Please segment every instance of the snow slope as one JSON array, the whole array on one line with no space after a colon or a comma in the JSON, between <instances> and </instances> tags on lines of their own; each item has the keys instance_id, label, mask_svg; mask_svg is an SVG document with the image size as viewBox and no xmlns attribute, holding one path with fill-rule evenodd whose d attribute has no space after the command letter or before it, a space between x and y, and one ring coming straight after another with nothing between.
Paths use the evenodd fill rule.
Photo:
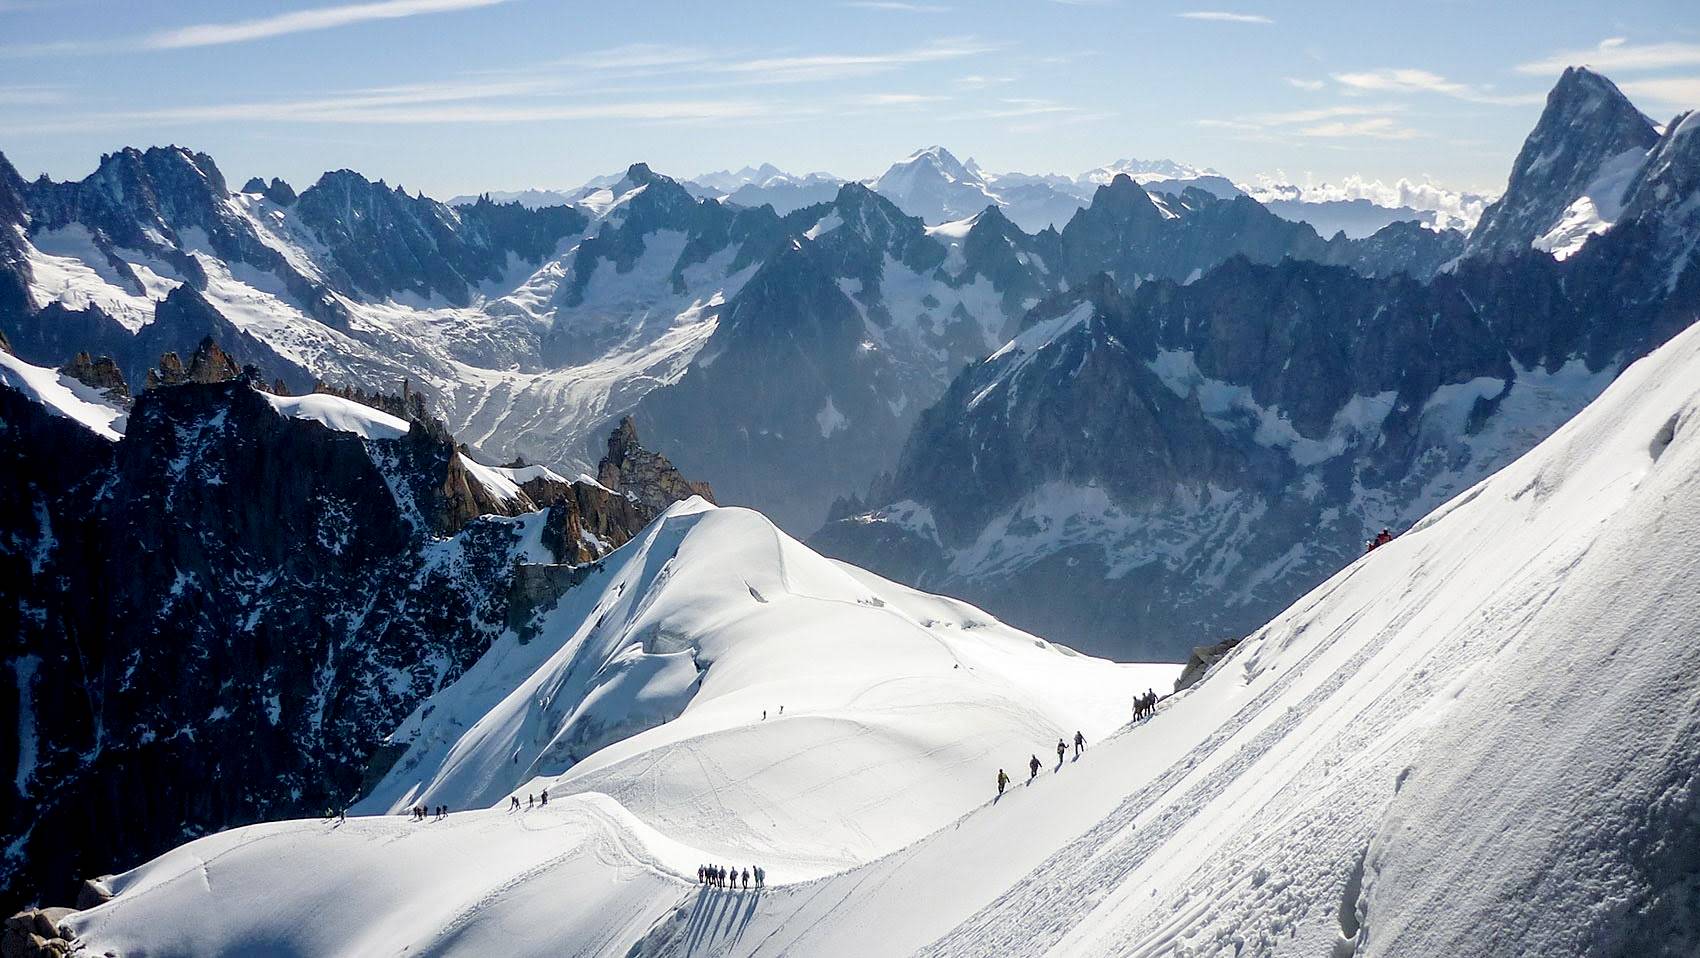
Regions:
<instances>
[{"instance_id":1,"label":"snow slope","mask_svg":"<svg viewBox=\"0 0 1700 958\"><path fill-rule=\"evenodd\" d=\"M1700 847L1695 829L1700 651L1692 641L1700 603L1694 591L1700 452L1700 329L1692 329L1626 373L1589 409L1519 461L1441 508L1409 534L1347 568L1258 632L1156 718L1091 751L1067 779L1049 779L859 872L769 896L730 953L854 954L874 927L889 953L1197 955L1694 954L1692 881ZM650 947L683 951L678 925L658 929Z\"/></svg>"},{"instance_id":2,"label":"snow slope","mask_svg":"<svg viewBox=\"0 0 1700 958\"><path fill-rule=\"evenodd\" d=\"M103 438L113 441L120 439L129 413L102 395L100 391L58 371L29 364L0 349L0 383L13 388L42 405L51 413L77 422Z\"/></svg>"},{"instance_id":3,"label":"snow slope","mask_svg":"<svg viewBox=\"0 0 1700 958\"><path fill-rule=\"evenodd\" d=\"M262 393L262 397L280 413L291 418L306 419L317 421L334 430L356 434L368 439L397 439L407 434L410 427L407 421L378 409L337 396L319 393L288 397Z\"/></svg>"},{"instance_id":4,"label":"snow slope","mask_svg":"<svg viewBox=\"0 0 1700 958\"><path fill-rule=\"evenodd\" d=\"M542 616L528 640L509 632L461 679L423 704L392 737L408 750L345 824L290 822L239 829L186 846L111 882L120 896L85 933L119 952L380 954L400 951L538 953L621 953L690 889L680 880L704 860L762 861L775 885L822 878L890 853L954 821L985 798L1000 763L1010 770L1078 729L1094 741L1122 724L1134 692L1172 682L1176 666L1119 665L1083 656L1004 626L969 605L909 590L811 552L752 511L714 508L698 499L676 505ZM391 812L419 803L457 808L446 822L413 823ZM537 795L547 788L548 807L509 813L509 794ZM314 891L297 898L272 895L278 881L311 883ZM188 933L168 917L206 911L208 924ZM328 935L324 923L361 927ZM237 902L272 899L259 910Z\"/></svg>"},{"instance_id":5,"label":"snow slope","mask_svg":"<svg viewBox=\"0 0 1700 958\"><path fill-rule=\"evenodd\" d=\"M71 920L99 952L284 954L646 954L1469 955L1694 954L1700 692L1700 597L1692 587L1700 554L1700 326L1630 368L1586 411L1515 463L1445 505L1403 537L1356 562L1247 639L1198 686L1167 701L1157 717L1104 738L1104 705L1131 678L994 625L963 631L970 608L893 587L807 553L748 512L678 507L568 602L531 649L510 644L444 694L412 730L424 773L392 772L372 804L491 795L511 781L557 796L544 811L478 811L418 825L390 816L257 826L203 839L111 881L117 899ZM537 743L563 727L547 706L578 656L611 681L683 654L708 664L678 718L594 754L562 775L533 777ZM1088 750L991 803L985 768L1016 759L1076 716L1091 721ZM760 894L699 891L677 877L703 858L769 863L776 886ZM596 638L595 620L645 643ZM786 719L751 720L783 695ZM973 728L1026 738L978 743ZM933 785L919 789L914 765L932 767ZM954 815L937 793L962 787ZM512 747L520 770L496 769Z\"/></svg>"}]
</instances>

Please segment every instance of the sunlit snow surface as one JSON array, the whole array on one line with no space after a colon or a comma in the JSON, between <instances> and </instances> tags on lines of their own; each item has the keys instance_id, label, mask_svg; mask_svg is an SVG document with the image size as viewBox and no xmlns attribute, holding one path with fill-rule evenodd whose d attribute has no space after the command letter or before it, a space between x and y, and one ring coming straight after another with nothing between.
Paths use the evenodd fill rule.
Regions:
<instances>
[{"instance_id":1,"label":"sunlit snow surface","mask_svg":"<svg viewBox=\"0 0 1700 958\"><path fill-rule=\"evenodd\" d=\"M317 393L294 397L285 397L262 393L262 397L280 413L293 418L318 421L334 430L356 434L368 439L396 439L406 435L410 427L407 421L378 409L337 396Z\"/></svg>"},{"instance_id":2,"label":"sunlit snow surface","mask_svg":"<svg viewBox=\"0 0 1700 958\"><path fill-rule=\"evenodd\" d=\"M972 609L898 588L814 556L747 511L677 509L569 600L531 646L502 645L407 729L426 760L392 773L371 805L476 797L497 807L418 825L396 816L262 825L200 840L113 880L118 899L72 920L97 952L168 954L759 954L1356 955L1585 954L1599 940L1691 945L1669 911L1681 906L1681 865L1695 850L1691 817L1700 750L1694 728L1700 479L1700 330L1690 330L1627 370L1591 407L1520 460L1454 499L1393 543L1352 564L1270 623L1151 721L1103 735L1124 718L1118 697L1149 682L993 625L966 629ZM540 759L570 713L679 715L595 754L556 778ZM776 886L760 894L697 891L686 876L700 859L766 864ZM1054 771L1053 728L1086 725L1088 751ZM504 812L506 787L552 791L548 810ZM991 803L991 773L1000 764L1017 778L1010 795ZM620 685L622 674L664 674L688 659L673 680ZM1046 766L1030 786L1020 764L1035 750ZM784 699L786 717L758 718Z\"/></svg>"},{"instance_id":3,"label":"sunlit snow surface","mask_svg":"<svg viewBox=\"0 0 1700 958\"><path fill-rule=\"evenodd\" d=\"M27 397L39 403L52 414L73 420L103 438L114 441L119 440L127 421L127 412L102 395L100 391L58 371L29 364L6 352L0 350L0 383L17 390Z\"/></svg>"}]
</instances>

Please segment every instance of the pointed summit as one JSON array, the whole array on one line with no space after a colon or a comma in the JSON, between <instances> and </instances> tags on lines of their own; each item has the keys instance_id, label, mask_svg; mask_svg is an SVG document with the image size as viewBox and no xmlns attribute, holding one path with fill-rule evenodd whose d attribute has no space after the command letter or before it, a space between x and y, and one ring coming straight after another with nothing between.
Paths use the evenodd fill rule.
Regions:
<instances>
[{"instance_id":1,"label":"pointed summit","mask_svg":"<svg viewBox=\"0 0 1700 958\"><path fill-rule=\"evenodd\" d=\"M1542 115L1515 160L1504 196L1488 207L1470 239L1465 255L1525 248L1554 230L1569 208L1584 196L1597 209L1617 209L1621 204L1623 188L1641 158L1659 141L1656 128L1609 79L1584 67L1567 68L1549 94Z\"/></svg>"}]
</instances>

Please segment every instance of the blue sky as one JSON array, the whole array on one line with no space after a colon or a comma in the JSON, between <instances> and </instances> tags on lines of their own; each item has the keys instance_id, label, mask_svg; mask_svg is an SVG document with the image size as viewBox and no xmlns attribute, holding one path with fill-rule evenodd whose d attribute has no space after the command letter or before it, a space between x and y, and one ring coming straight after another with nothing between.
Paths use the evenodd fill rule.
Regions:
<instances>
[{"instance_id":1,"label":"blue sky","mask_svg":"<svg viewBox=\"0 0 1700 958\"><path fill-rule=\"evenodd\" d=\"M571 0L321 0L305 3L246 0L0 0L0 148L26 176L80 177L117 146L177 143L212 153L234 186L255 173L307 186L322 170L347 167L438 196L489 189L568 186L639 160L676 176L770 160L786 169L868 177L918 147L938 142L990 169L1074 173L1122 157L1165 158L1214 167L1238 178L1282 170L1289 178L1427 178L1453 188L1498 190L1548 88L1566 62L1595 63L1658 121L1700 101L1700 8L1693 1L1508 3L1268 2L861 0L582 3Z\"/></svg>"}]
</instances>

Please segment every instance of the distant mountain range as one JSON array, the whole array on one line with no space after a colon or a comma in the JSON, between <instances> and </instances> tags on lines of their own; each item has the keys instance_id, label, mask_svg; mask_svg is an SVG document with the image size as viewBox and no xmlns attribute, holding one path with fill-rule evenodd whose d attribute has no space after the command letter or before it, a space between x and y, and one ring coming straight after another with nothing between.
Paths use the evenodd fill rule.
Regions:
<instances>
[{"instance_id":1,"label":"distant mountain range","mask_svg":"<svg viewBox=\"0 0 1700 958\"><path fill-rule=\"evenodd\" d=\"M22 359L55 368L81 352L107 356L135 383L167 349L186 354L210 334L235 358L298 392L320 380L391 392L405 381L473 452L501 462L519 455L568 475L588 469L610 425L629 414L652 444L735 503L756 505L797 535L820 533L831 548L892 574L975 595L1004 617L1106 651L1175 652L1177 610L1132 612L1114 598L1130 571L1159 560L1189 590L1234 567L1254 577L1229 599L1198 592L1204 621L1228 634L1337 565L1369 525L1394 524L1514 454L1593 396L1617 367L1666 335L1687 305L1693 185L1684 122L1658 133L1603 77L1567 72L1502 196L1472 235L1399 221L1356 240L1285 219L1209 170L1127 160L1073 178L993 176L937 147L920 151L867 185L754 168L709 176L727 200L639 165L576 190L569 206L529 207L517 201L446 205L342 169L298 192L275 178L231 190L211 157L176 147L114 152L84 181L24 180L0 161L0 326ZM1057 614L999 605L998 582L1046 562L1081 562L1077 549L1111 550L1088 578L1113 591ZM1229 563L1224 551L1262 536L1205 537L1132 518L1186 503L1198 517L1247 522L1281 552ZM1093 184L1060 228L1023 229L1011 196L1053 197ZM1095 392L1060 358L1088 342L1145 370L1111 367ZM785 213L728 197L777 186L831 194ZM1157 431L1126 435L1138 417L1081 425L1138 396ZM1285 529L1252 518L1300 489L1308 506L1288 511ZM1078 518L1081 535L1011 531L1066 527ZM1050 497L1050 482L1095 493ZM1040 435L1062 443L1037 462ZM1044 522L1032 510L1074 503ZM1003 404L985 400L1019 382Z\"/></svg>"},{"instance_id":2,"label":"distant mountain range","mask_svg":"<svg viewBox=\"0 0 1700 958\"><path fill-rule=\"evenodd\" d=\"M1513 167L1506 194L1489 206L1458 258L1432 272L1373 276L1299 259L1231 260L1188 283L1173 275L1130 285L1128 268L1103 260L1096 280L1074 283L1025 315L1019 336L960 375L910 435L896 469L813 540L817 548L909 582L969 598L1021 626L1108 654L1182 655L1199 634L1239 637L1350 560L1380 528L1401 529L1520 454L1586 405L1628 364L1696 320L1700 306L1700 115L1679 116L1660 131L1607 80L1585 69L1566 71ZM1127 249L1136 230L1156 230L1160 220L1125 188L1124 207L1095 202L1063 234L1102 236L1089 249ZM1164 237L1151 250L1179 245Z\"/></svg>"},{"instance_id":3,"label":"distant mountain range","mask_svg":"<svg viewBox=\"0 0 1700 958\"><path fill-rule=\"evenodd\" d=\"M962 162L942 146L920 149L864 184L892 200L902 210L934 226L973 215L989 205L998 205L1009 219L1028 232L1065 225L1074 212L1090 202L1094 189L1123 173L1150 191L1179 196L1186 188L1198 188L1224 199L1248 194L1285 219L1311 224L1324 238L1343 231L1351 238L1364 238L1393 222L1414 221L1435 229L1471 229L1489 200L1477 194L1451 192L1438 187L1401 180L1392 185L1352 177L1341 184L1294 185L1275 178L1260 177L1255 184L1237 184L1219 172L1166 160L1123 159L1071 177L1057 174L986 173L971 159ZM766 163L733 171L718 171L679 181L694 196L751 207L769 204L781 215L831 198L846 180L823 172L795 176ZM529 208L572 204L619 179L617 175L596 178L578 189L498 191L449 198L449 206L470 205L482 197L497 203L517 202Z\"/></svg>"}]
</instances>

